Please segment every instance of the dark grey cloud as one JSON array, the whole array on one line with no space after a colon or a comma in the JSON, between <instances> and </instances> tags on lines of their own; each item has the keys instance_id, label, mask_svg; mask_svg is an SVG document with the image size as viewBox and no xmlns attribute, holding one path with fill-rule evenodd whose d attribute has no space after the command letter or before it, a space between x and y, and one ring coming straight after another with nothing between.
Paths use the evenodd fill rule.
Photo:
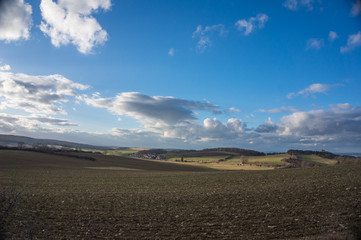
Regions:
<instances>
[{"instance_id":1,"label":"dark grey cloud","mask_svg":"<svg viewBox=\"0 0 361 240\"><path fill-rule=\"evenodd\" d=\"M35 117L30 117L29 119L37 121L41 123L43 123L54 126L64 126L62 127L69 126L78 126L78 124L72 123L70 122L66 119L62 119L45 116L33 116Z\"/></svg>"},{"instance_id":2,"label":"dark grey cloud","mask_svg":"<svg viewBox=\"0 0 361 240\"><path fill-rule=\"evenodd\" d=\"M90 98L84 95L82 99L88 104L97 107L101 107L119 115L128 115L144 123L149 123L152 125L156 123L160 123L168 125L186 121L192 121L197 119L195 115L196 110L210 111L214 113L220 112L219 107L208 102L200 101L196 101L174 98L175 97L154 96L150 96L136 92L125 92L118 95L114 98L101 98L97 93Z\"/></svg>"},{"instance_id":3,"label":"dark grey cloud","mask_svg":"<svg viewBox=\"0 0 361 240\"><path fill-rule=\"evenodd\" d=\"M281 122L280 127L283 127L283 135L310 136L322 138L336 139L344 137L348 137L351 141L356 136L361 136L361 108L352 108L347 110L337 109L332 109L328 111L320 110L305 112L298 112L281 118Z\"/></svg>"},{"instance_id":4,"label":"dark grey cloud","mask_svg":"<svg viewBox=\"0 0 361 240\"><path fill-rule=\"evenodd\" d=\"M255 130L256 132L261 133L273 133L277 131L279 127L278 126L277 124L271 123L266 123L259 125Z\"/></svg>"}]
</instances>

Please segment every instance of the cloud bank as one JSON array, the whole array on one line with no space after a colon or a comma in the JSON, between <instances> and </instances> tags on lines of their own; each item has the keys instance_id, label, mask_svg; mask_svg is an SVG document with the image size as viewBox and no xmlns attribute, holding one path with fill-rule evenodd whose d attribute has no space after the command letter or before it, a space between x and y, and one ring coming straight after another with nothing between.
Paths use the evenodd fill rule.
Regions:
<instances>
[{"instance_id":1,"label":"cloud bank","mask_svg":"<svg viewBox=\"0 0 361 240\"><path fill-rule=\"evenodd\" d=\"M43 33L49 36L53 45L57 47L64 45L71 44L75 45L80 53L87 54L91 53L93 48L97 45L103 44L107 39L107 33L92 15L100 9L109 10L111 6L110 0L91 0L93 1L81 0L74 1L68 0L60 0L56 3L51 0L42 0L40 6L41 12L43 19L40 25L40 28Z\"/></svg>"},{"instance_id":2,"label":"cloud bank","mask_svg":"<svg viewBox=\"0 0 361 240\"><path fill-rule=\"evenodd\" d=\"M0 72L0 91L1 109L22 110L17 114L0 112L0 133L24 135L36 137L51 138L93 144L126 146L195 148L224 146L250 148L266 151L286 150L290 148L307 148L358 149L361 143L361 107L354 107L348 103L338 103L329 105L329 110L322 110L300 111L292 107L284 107L259 111L271 113L291 112L281 118L277 124L270 119L251 128L244 120L237 118L230 118L221 120L214 117L201 118L200 112L211 114L224 114L230 111L239 112L239 109L232 108L222 111L220 107L207 101L196 101L166 96L151 96L136 92L124 92L110 98L104 98L98 93L91 95L79 95L79 91L85 90L87 86L72 81L60 75L36 76L20 73ZM126 115L138 121L141 126L134 129L121 128L121 122L116 126L110 126L107 132L91 132L78 130L81 126L63 117L53 116L59 114L65 114L64 104L66 101L83 102L90 106L108 110L115 118ZM318 84L313 84L293 95L307 95L325 92L338 85Z\"/></svg>"}]
</instances>

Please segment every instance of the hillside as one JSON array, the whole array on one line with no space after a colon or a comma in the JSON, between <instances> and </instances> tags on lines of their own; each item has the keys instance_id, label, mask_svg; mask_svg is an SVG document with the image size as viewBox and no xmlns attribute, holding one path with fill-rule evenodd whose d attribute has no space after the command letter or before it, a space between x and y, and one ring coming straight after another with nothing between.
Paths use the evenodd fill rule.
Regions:
<instances>
[{"instance_id":1,"label":"hillside","mask_svg":"<svg viewBox=\"0 0 361 240\"><path fill-rule=\"evenodd\" d=\"M93 169L116 170L131 170L154 171L195 171L199 172L206 171L212 171L211 169L193 166L181 165L157 161L153 161L129 158L117 156L113 156L91 153L73 153L75 152L68 153L66 152L58 154L39 152L15 150L0 150L0 164L2 169L7 169L11 170L18 169L86 169L84 168Z\"/></svg>"}]
</instances>

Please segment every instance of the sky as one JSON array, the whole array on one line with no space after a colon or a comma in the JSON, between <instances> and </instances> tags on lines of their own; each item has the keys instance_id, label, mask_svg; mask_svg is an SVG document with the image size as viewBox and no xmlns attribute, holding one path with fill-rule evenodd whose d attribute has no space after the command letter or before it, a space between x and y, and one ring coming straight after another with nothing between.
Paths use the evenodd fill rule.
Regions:
<instances>
[{"instance_id":1,"label":"sky","mask_svg":"<svg viewBox=\"0 0 361 240\"><path fill-rule=\"evenodd\" d=\"M273 0L238 1L234 0L187 0L177 1L155 0L56 0L0 0L0 134L8 134L62 140L106 146L196 149L215 147L235 147L266 151L285 151L292 149L326 150L337 153L361 152L361 0Z\"/></svg>"}]
</instances>

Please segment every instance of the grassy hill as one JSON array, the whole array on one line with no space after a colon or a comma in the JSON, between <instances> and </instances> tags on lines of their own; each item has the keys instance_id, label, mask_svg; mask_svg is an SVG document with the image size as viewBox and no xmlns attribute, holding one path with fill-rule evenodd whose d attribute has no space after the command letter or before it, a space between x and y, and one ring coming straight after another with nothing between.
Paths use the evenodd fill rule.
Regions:
<instances>
[{"instance_id":1,"label":"grassy hill","mask_svg":"<svg viewBox=\"0 0 361 240\"><path fill-rule=\"evenodd\" d=\"M78 153L78 157L24 151L0 150L0 238L19 239L359 239L361 235L361 174L361 165L339 165L314 168L301 168L279 169L271 171L209 171L203 168L165 163L158 161L141 160L98 154ZM96 160L89 160L89 156Z\"/></svg>"}]
</instances>

